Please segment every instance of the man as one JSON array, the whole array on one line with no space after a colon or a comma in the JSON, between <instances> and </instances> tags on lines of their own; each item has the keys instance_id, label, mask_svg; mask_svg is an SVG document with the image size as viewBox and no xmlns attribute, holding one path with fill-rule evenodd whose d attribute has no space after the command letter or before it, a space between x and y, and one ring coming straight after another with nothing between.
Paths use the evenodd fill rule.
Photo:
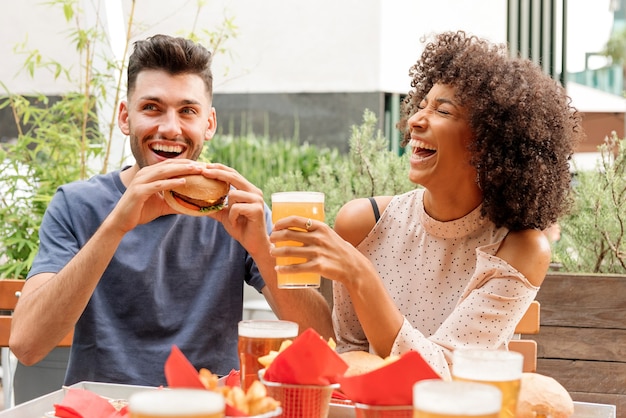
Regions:
<instances>
[{"instance_id":1,"label":"man","mask_svg":"<svg viewBox=\"0 0 626 418\"><path fill-rule=\"evenodd\" d=\"M226 374L239 365L237 354L237 322L241 319L244 281L262 292L278 317L298 321L301 331L313 325L325 338L332 335L329 308L316 290L288 291L276 289L275 261L269 254L268 232L271 218L260 190L233 169L219 164L197 163L204 142L212 138L216 130L216 113L212 105L211 54L202 46L181 38L158 35L136 43L129 60L127 98L119 107L118 123L122 132L129 136L135 164L117 171L60 187L48 208L40 229L40 248L13 316L10 347L22 364L31 365L42 359L74 327L74 336L65 384L72 384L82 380L155 386L165 384L163 367L172 345L176 344L197 368L205 367L217 374ZM179 176L197 174L232 184L226 208L205 217L178 215L165 203L162 192L185 183ZM324 314L307 317L302 307L303 303Z\"/></svg>"}]
</instances>

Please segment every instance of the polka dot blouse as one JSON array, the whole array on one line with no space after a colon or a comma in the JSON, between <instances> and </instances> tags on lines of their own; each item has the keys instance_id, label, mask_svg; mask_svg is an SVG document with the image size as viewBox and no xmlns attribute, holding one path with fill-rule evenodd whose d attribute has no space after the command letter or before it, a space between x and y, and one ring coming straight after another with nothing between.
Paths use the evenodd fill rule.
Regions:
<instances>
[{"instance_id":1,"label":"polka dot blouse","mask_svg":"<svg viewBox=\"0 0 626 418\"><path fill-rule=\"evenodd\" d=\"M504 261L494 255L508 232L507 228L496 228L494 224L480 216L480 207L459 220L440 222L428 216L423 207L423 188L393 198L370 233L358 247L375 265L388 293L404 316L404 323L394 343L392 354L398 355L411 350L418 351L443 378L450 378L449 366L450 350L459 347L504 348L508 342L517 323L538 291L524 276ZM369 345L350 301L347 290L340 283L334 283L334 302L333 319L337 337L338 351L369 350Z\"/></svg>"}]
</instances>

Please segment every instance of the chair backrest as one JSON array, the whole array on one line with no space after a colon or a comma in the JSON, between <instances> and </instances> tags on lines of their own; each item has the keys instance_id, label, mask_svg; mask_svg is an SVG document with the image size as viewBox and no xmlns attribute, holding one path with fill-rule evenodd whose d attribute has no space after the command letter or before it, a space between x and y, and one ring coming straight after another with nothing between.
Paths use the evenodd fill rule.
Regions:
<instances>
[{"instance_id":1,"label":"chair backrest","mask_svg":"<svg viewBox=\"0 0 626 418\"><path fill-rule=\"evenodd\" d=\"M524 357L524 361L523 372L535 372L537 367L537 341L521 338L522 334L527 335L535 335L539 333L540 327L540 303L537 301L533 301L522 318L518 323L515 330L515 334L508 346L510 350L520 352Z\"/></svg>"},{"instance_id":2,"label":"chair backrest","mask_svg":"<svg viewBox=\"0 0 626 418\"><path fill-rule=\"evenodd\" d=\"M12 313L15 308L25 280L4 279L0 279L0 347L8 347L11 325ZM71 346L73 334L71 331L58 345L60 347L67 347Z\"/></svg>"}]
</instances>

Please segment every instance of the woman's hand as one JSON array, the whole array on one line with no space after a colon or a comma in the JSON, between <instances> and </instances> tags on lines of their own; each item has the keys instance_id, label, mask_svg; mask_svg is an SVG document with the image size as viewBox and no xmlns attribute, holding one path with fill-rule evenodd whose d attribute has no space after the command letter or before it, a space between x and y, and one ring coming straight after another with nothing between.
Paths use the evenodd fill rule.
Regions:
<instances>
[{"instance_id":1,"label":"woman's hand","mask_svg":"<svg viewBox=\"0 0 626 418\"><path fill-rule=\"evenodd\" d=\"M331 228L323 222L314 220L299 216L289 216L276 222L269 241L273 244L270 253L273 257L298 257L307 259L304 263L286 266L276 266L277 273L318 273L323 277L343 283L348 287L357 279L364 276L359 273L371 264L356 248L342 238ZM276 246L280 241L299 241L304 246Z\"/></svg>"}]
</instances>

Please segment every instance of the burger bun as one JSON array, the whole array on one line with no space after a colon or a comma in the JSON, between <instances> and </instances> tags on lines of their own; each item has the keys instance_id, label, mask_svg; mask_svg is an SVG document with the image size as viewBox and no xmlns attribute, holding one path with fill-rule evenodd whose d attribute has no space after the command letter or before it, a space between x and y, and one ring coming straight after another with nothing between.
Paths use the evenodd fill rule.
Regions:
<instances>
[{"instance_id":1,"label":"burger bun","mask_svg":"<svg viewBox=\"0 0 626 418\"><path fill-rule=\"evenodd\" d=\"M382 357L365 351L347 351L338 355L348 364L348 368L344 374L346 377L363 374L367 373L384 366L388 363Z\"/></svg>"},{"instance_id":2,"label":"burger bun","mask_svg":"<svg viewBox=\"0 0 626 418\"><path fill-rule=\"evenodd\" d=\"M517 405L516 418L533 418L543 416L554 418L568 418L574 414L574 404L572 398L564 387L557 381L551 377L536 373L523 373L521 381L521 385Z\"/></svg>"},{"instance_id":3,"label":"burger bun","mask_svg":"<svg viewBox=\"0 0 626 418\"><path fill-rule=\"evenodd\" d=\"M209 213L222 209L227 195L230 188L230 184L220 180L207 178L201 175L189 175L180 177L186 179L184 184L164 192L164 199L169 206L176 211L182 214L193 216L205 216Z\"/></svg>"}]
</instances>

